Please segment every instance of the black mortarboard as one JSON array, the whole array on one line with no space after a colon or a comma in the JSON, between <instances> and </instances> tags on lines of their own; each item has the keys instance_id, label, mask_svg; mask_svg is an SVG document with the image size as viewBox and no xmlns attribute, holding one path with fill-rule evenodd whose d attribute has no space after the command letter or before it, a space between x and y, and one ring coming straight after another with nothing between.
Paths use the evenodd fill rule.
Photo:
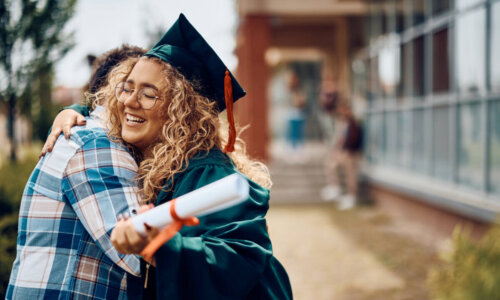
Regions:
<instances>
[{"instance_id":1,"label":"black mortarboard","mask_svg":"<svg viewBox=\"0 0 500 300\"><path fill-rule=\"evenodd\" d=\"M188 81L192 83L196 90L202 95L217 102L219 111L223 111L226 107L225 92L225 84L224 79L227 68L215 52L196 29L192 25L182 13L179 18L169 29L155 46L144 55L149 56L154 56L168 63L177 69ZM246 93L230 72L228 72L231 80L233 103L246 94Z\"/></svg>"}]
</instances>

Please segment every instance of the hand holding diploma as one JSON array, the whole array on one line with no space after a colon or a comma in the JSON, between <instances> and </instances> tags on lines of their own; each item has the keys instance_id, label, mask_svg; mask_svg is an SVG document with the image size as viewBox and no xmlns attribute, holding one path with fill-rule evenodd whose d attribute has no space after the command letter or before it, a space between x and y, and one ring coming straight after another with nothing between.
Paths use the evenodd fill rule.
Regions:
<instances>
[{"instance_id":1,"label":"hand holding diploma","mask_svg":"<svg viewBox=\"0 0 500 300\"><path fill-rule=\"evenodd\" d=\"M145 212L125 221L119 221L112 232L111 239L116 249L122 253L140 253L146 260L150 260L158 248L170 239L181 229L183 225L193 226L197 225L199 221L195 216L202 216L222 210L238 204L248 199L249 189L248 181L242 176L238 174L232 174L196 190L149 210L143 209ZM163 229L159 235L157 229Z\"/></svg>"}]
</instances>

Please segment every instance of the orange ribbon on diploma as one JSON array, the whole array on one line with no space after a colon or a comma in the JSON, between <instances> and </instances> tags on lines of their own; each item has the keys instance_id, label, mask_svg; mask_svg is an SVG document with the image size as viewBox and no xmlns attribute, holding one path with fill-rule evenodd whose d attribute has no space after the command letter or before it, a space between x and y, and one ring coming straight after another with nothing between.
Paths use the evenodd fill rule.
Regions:
<instances>
[{"instance_id":1,"label":"orange ribbon on diploma","mask_svg":"<svg viewBox=\"0 0 500 300\"><path fill-rule=\"evenodd\" d=\"M170 212L172 219L175 221L160 231L160 233L142 250L140 254L146 261L150 261L158 249L164 244L174 237L180 230L184 225L191 226L197 226L199 223L199 219L196 217L180 218L177 214L175 208L175 204L177 199L170 200Z\"/></svg>"},{"instance_id":2,"label":"orange ribbon on diploma","mask_svg":"<svg viewBox=\"0 0 500 300\"><path fill-rule=\"evenodd\" d=\"M146 235L144 224L146 223L157 228L161 229L160 233L143 249L140 255L147 261L150 261L156 251L164 244L174 237L184 225L191 226L195 226L199 224L199 219L196 217L207 215L236 205L248 199L249 193L249 184L247 179L239 173L235 173L179 197L156 207L139 215L135 216L131 219L137 232L144 236Z\"/></svg>"}]
</instances>

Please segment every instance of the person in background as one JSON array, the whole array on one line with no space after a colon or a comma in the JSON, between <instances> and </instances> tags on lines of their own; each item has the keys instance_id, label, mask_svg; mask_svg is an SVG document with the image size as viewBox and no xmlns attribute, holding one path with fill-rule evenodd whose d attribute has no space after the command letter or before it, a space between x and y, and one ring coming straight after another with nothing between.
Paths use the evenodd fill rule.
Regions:
<instances>
[{"instance_id":1,"label":"person in background","mask_svg":"<svg viewBox=\"0 0 500 300\"><path fill-rule=\"evenodd\" d=\"M333 115L335 111L339 101L339 93L336 82L331 74L331 72L325 69L322 73L322 79L319 91L319 95L318 102L320 110L318 115L322 131L322 135L324 143L330 148L333 146L335 129Z\"/></svg>"},{"instance_id":2,"label":"person in background","mask_svg":"<svg viewBox=\"0 0 500 300\"><path fill-rule=\"evenodd\" d=\"M353 208L357 202L358 188L358 166L362 147L363 135L362 128L359 123L355 118L349 104L345 102L341 102L336 109L336 115L342 125L343 133L337 142L327 161L327 177L328 185L321 192L322 199L325 201L338 201L338 207L341 211ZM341 186L339 171L343 173L346 185L345 191Z\"/></svg>"},{"instance_id":3,"label":"person in background","mask_svg":"<svg viewBox=\"0 0 500 300\"><path fill-rule=\"evenodd\" d=\"M42 157L32 173L24 191L20 208L17 247L17 255L14 262L5 299L126 299L126 272L137 277L140 272L138 257L118 253L113 247L110 240L110 234L119 214L131 214L140 206L133 179L136 175L137 165L132 156L124 146L109 140L104 129L99 109L95 110L87 120L75 117L73 121L85 126L75 127L69 140L59 137L52 152ZM127 58L140 56L145 52L139 49L129 52L130 47L126 46L105 53L91 78L90 89L97 90L106 85L106 78L111 69L118 63ZM52 131L53 136L59 136L60 129Z\"/></svg>"},{"instance_id":4,"label":"person in background","mask_svg":"<svg viewBox=\"0 0 500 300\"><path fill-rule=\"evenodd\" d=\"M296 72L292 71L289 76L288 81L288 86L290 94L290 101L291 105L288 118L288 137L291 148L289 157L291 162L303 162L304 158L303 152L304 144L304 128L306 115L305 112L307 101L306 96L302 90L299 76Z\"/></svg>"}]
</instances>

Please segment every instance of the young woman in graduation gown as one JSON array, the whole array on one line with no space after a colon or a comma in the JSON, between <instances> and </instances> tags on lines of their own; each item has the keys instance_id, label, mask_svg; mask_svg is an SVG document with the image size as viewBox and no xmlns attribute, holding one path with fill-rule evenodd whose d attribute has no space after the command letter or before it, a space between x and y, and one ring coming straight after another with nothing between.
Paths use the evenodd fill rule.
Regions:
<instances>
[{"instance_id":1,"label":"young woman in graduation gown","mask_svg":"<svg viewBox=\"0 0 500 300\"><path fill-rule=\"evenodd\" d=\"M245 92L212 49L182 14L177 21L162 38L144 57L128 59L113 70L108 79L108 85L98 92L100 98L106 98L110 137L123 142L131 149L139 164L137 179L139 190L145 204L151 203L159 205L234 173L244 174L250 185L249 199L241 204L200 218L198 226L185 226L156 251L151 261L142 261L142 277L127 277L128 295L130 299L292 299L292 292L286 271L273 255L272 246L267 229L265 216L269 207L269 189L271 182L265 165L247 158L243 144L236 141L232 112L232 103L243 96ZM136 232L130 219L118 222L112 234L112 243L119 252L139 254L158 231L145 223L146 230L150 233L146 239ZM229 135L222 134L219 112L228 110Z\"/></svg>"}]
</instances>

